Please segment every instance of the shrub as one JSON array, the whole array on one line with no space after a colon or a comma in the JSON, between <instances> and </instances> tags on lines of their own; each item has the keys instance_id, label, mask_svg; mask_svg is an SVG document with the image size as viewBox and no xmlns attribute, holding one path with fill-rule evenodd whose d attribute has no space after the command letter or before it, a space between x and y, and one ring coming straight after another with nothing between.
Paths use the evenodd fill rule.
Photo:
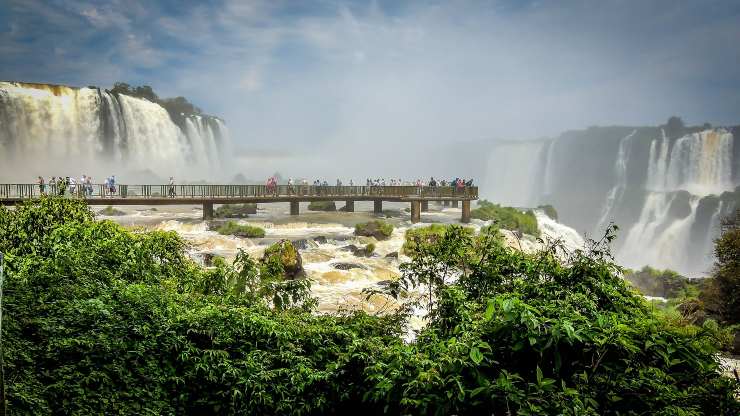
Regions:
<instances>
[{"instance_id":1,"label":"shrub","mask_svg":"<svg viewBox=\"0 0 740 416\"><path fill-rule=\"evenodd\" d=\"M491 203L485 200L481 200L477 203L479 207L471 211L471 218L487 221L493 221L500 228L519 231L525 234L528 234L539 237L540 233L535 215L532 211L527 211L523 212L515 208L505 207Z\"/></svg>"},{"instance_id":2,"label":"shrub","mask_svg":"<svg viewBox=\"0 0 740 416\"><path fill-rule=\"evenodd\" d=\"M475 235L458 226L446 227L440 238L419 245L398 282L388 283L389 293L402 286L428 288L428 324L412 342L404 343L406 311L380 318L360 312L318 316L302 308L308 279L287 279L271 266L292 250L285 242L266 250L267 258L259 263L241 251L232 266L219 259L206 271L187 257L184 242L173 232L130 232L110 221L95 222L84 201L40 199L9 210L0 206L0 249L6 254L3 323L3 349L9 414L346 414L361 407L363 414L581 414L738 415L737 382L719 375L716 357L716 326L684 327L662 320L621 280L619 268L609 261L608 247L598 246L575 252L563 263L552 248L531 255L507 248L490 233Z\"/></svg>"},{"instance_id":3,"label":"shrub","mask_svg":"<svg viewBox=\"0 0 740 416\"><path fill-rule=\"evenodd\" d=\"M379 220L374 220L364 223L360 223L355 225L354 235L361 236L373 237L379 240L384 240L388 238L392 235L394 227L390 223Z\"/></svg>"},{"instance_id":4,"label":"shrub","mask_svg":"<svg viewBox=\"0 0 740 416\"><path fill-rule=\"evenodd\" d=\"M107 206L106 208L102 209L98 212L99 215L108 216L118 216L127 215L124 211L114 208L111 206Z\"/></svg>"},{"instance_id":5,"label":"shrub","mask_svg":"<svg viewBox=\"0 0 740 416\"><path fill-rule=\"evenodd\" d=\"M337 210L336 205L334 201L313 201L309 203L308 210L311 211L320 211L333 212Z\"/></svg>"},{"instance_id":6,"label":"shrub","mask_svg":"<svg viewBox=\"0 0 740 416\"><path fill-rule=\"evenodd\" d=\"M257 204L251 203L247 203L243 204L227 204L219 206L214 212L214 217L219 218L247 218L251 214L255 214L257 210Z\"/></svg>"},{"instance_id":7,"label":"shrub","mask_svg":"<svg viewBox=\"0 0 740 416\"><path fill-rule=\"evenodd\" d=\"M404 236L405 240L401 250L408 255L412 255L418 251L421 244L431 244L435 243L443 238L450 225L436 224L436 223L428 226L412 228L407 230ZM462 228L466 234L472 235L474 230L466 227Z\"/></svg>"},{"instance_id":8,"label":"shrub","mask_svg":"<svg viewBox=\"0 0 740 416\"><path fill-rule=\"evenodd\" d=\"M217 227L216 230L219 234L224 235L233 235L238 237L251 238L262 238L265 236L265 232L262 228L245 224L239 224L233 221L229 221L222 224Z\"/></svg>"}]
</instances>

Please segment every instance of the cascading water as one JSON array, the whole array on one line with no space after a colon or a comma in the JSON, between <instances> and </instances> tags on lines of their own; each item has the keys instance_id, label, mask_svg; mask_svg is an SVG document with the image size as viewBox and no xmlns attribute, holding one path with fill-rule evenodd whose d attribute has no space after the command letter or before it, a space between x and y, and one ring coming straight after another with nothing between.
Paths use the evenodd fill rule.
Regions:
<instances>
[{"instance_id":1,"label":"cascading water","mask_svg":"<svg viewBox=\"0 0 740 416\"><path fill-rule=\"evenodd\" d=\"M732 134L723 129L704 131L687 135L676 140L670 152L670 157L667 158L669 144L664 135L660 143L660 153L655 161L655 165L651 164L648 173L648 190L665 191L685 190L697 195L704 195L715 194L732 189ZM651 143L651 153L656 142Z\"/></svg>"},{"instance_id":2,"label":"cascading water","mask_svg":"<svg viewBox=\"0 0 740 416\"><path fill-rule=\"evenodd\" d=\"M645 190L647 194L644 206L637 222L629 230L627 237L618 258L630 267L639 267L646 265L662 268L673 268L685 273L704 274L708 269L705 253L710 253L714 232L706 229L706 240L692 245L690 231L696 218L700 197L732 190L732 134L723 129L716 129L689 134L675 140L673 145L661 129L661 139L651 141ZM716 227L722 207L721 202L710 221L710 227ZM689 253L689 250L698 250L702 253ZM686 205L686 194L690 200ZM687 215L676 215L677 211Z\"/></svg>"},{"instance_id":3,"label":"cascading water","mask_svg":"<svg viewBox=\"0 0 740 416\"><path fill-rule=\"evenodd\" d=\"M616 181L614 187L608 192L605 203L602 209L602 213L596 228L597 232L605 227L607 222L611 216L615 205L622 197L627 185L627 170L629 155L629 147L632 138L636 134L637 130L635 130L620 140L618 153L614 168Z\"/></svg>"},{"instance_id":4,"label":"cascading water","mask_svg":"<svg viewBox=\"0 0 740 416\"><path fill-rule=\"evenodd\" d=\"M97 88L75 88L53 85L0 82L0 159L4 168L2 172L5 178L28 182L35 176L94 174L97 178L119 172L119 178L125 178L125 172L150 172L162 179L174 174L180 178L209 179L222 168L224 159L222 153L228 139L227 129L221 121L209 116L187 116L183 128L175 124L166 110L157 103L121 94L113 94Z\"/></svg>"},{"instance_id":5,"label":"cascading water","mask_svg":"<svg viewBox=\"0 0 740 416\"><path fill-rule=\"evenodd\" d=\"M547 142L542 141L532 142L506 142L498 143L494 148L488 161L484 183L483 197L490 198L497 202L512 206L527 207L537 203L540 195L538 191L543 171L540 161Z\"/></svg>"}]
</instances>

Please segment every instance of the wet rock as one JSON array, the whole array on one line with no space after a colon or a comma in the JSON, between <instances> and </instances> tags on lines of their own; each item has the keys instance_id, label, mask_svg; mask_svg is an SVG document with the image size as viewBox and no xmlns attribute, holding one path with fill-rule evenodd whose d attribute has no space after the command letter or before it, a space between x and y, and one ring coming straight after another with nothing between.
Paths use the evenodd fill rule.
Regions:
<instances>
[{"instance_id":1,"label":"wet rock","mask_svg":"<svg viewBox=\"0 0 740 416\"><path fill-rule=\"evenodd\" d=\"M282 264L286 279L295 279L305 277L305 271L302 266L302 259L300 254L291 241L287 240L281 240L266 249L262 259L262 264L267 264L273 261L277 261Z\"/></svg>"},{"instance_id":2,"label":"wet rock","mask_svg":"<svg viewBox=\"0 0 740 416\"><path fill-rule=\"evenodd\" d=\"M216 256L212 253L202 253L202 257L204 266L209 267L213 266L213 261Z\"/></svg>"},{"instance_id":3,"label":"wet rock","mask_svg":"<svg viewBox=\"0 0 740 416\"><path fill-rule=\"evenodd\" d=\"M376 221L378 220L365 223L356 224L354 234L358 236L374 237L377 240L384 240L390 237L392 234L394 227L390 224L384 221Z\"/></svg>"},{"instance_id":4,"label":"wet rock","mask_svg":"<svg viewBox=\"0 0 740 416\"><path fill-rule=\"evenodd\" d=\"M358 269L367 270L367 267L361 264L356 263L344 262L336 262L338 263L334 263L330 264L336 269L341 270L345 270Z\"/></svg>"},{"instance_id":5,"label":"wet rock","mask_svg":"<svg viewBox=\"0 0 740 416\"><path fill-rule=\"evenodd\" d=\"M305 250L310 248L314 248L318 245L317 244L314 240L304 239L300 239L296 240L291 241L295 247L300 250Z\"/></svg>"},{"instance_id":6,"label":"wet rock","mask_svg":"<svg viewBox=\"0 0 740 416\"><path fill-rule=\"evenodd\" d=\"M352 252L353 255L357 257L373 257L374 245L371 250L369 243L367 247L359 247L353 244L341 247L339 250Z\"/></svg>"},{"instance_id":7,"label":"wet rock","mask_svg":"<svg viewBox=\"0 0 740 416\"><path fill-rule=\"evenodd\" d=\"M387 258L398 259L399 257L399 253L396 251L389 253L384 257Z\"/></svg>"},{"instance_id":8,"label":"wet rock","mask_svg":"<svg viewBox=\"0 0 740 416\"><path fill-rule=\"evenodd\" d=\"M326 236L318 236L313 238L313 241L319 244L326 244L327 242L328 241Z\"/></svg>"}]
</instances>

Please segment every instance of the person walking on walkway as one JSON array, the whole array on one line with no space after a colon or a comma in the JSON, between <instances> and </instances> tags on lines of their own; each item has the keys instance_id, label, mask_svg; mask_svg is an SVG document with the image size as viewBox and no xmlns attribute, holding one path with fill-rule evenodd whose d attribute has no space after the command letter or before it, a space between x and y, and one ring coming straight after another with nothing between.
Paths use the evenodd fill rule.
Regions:
<instances>
[{"instance_id":1,"label":"person walking on walkway","mask_svg":"<svg viewBox=\"0 0 740 416\"><path fill-rule=\"evenodd\" d=\"M170 176L169 181L169 188L168 195L170 198L174 198L176 194L175 191L175 186L174 177Z\"/></svg>"},{"instance_id":2,"label":"person walking on walkway","mask_svg":"<svg viewBox=\"0 0 740 416\"><path fill-rule=\"evenodd\" d=\"M38 176L38 180L37 180L39 187L40 193L42 196L47 194L46 193L45 184L44 180L42 176Z\"/></svg>"}]
</instances>

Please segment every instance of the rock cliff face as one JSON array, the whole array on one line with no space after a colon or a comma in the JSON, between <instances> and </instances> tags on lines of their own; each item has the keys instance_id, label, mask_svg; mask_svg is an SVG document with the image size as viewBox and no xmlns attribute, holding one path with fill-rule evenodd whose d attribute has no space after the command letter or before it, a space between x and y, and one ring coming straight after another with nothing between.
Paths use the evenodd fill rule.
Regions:
<instances>
[{"instance_id":1,"label":"rock cliff face","mask_svg":"<svg viewBox=\"0 0 740 416\"><path fill-rule=\"evenodd\" d=\"M614 246L618 259L629 267L639 268L647 264L661 268L672 268L691 276L699 276L709 270L712 261L711 242L717 234L720 219L740 207L737 188L740 184L740 127L684 127L680 121L672 120L665 125L656 127L594 127L584 130L566 132L554 140L493 142L481 186L482 196L507 205L525 207L552 204L558 211L561 222L587 234L599 236L611 221L620 226L620 236Z\"/></svg>"},{"instance_id":2,"label":"rock cliff face","mask_svg":"<svg viewBox=\"0 0 740 416\"><path fill-rule=\"evenodd\" d=\"M171 113L157 102L95 87L76 88L56 85L0 82L0 172L7 179L28 181L40 174L46 176L88 173L99 177L117 173L141 171L151 171L158 176L166 178L172 175L197 177L222 166L227 161L228 131L222 121L215 117L198 114L179 114L174 120Z\"/></svg>"}]
</instances>

